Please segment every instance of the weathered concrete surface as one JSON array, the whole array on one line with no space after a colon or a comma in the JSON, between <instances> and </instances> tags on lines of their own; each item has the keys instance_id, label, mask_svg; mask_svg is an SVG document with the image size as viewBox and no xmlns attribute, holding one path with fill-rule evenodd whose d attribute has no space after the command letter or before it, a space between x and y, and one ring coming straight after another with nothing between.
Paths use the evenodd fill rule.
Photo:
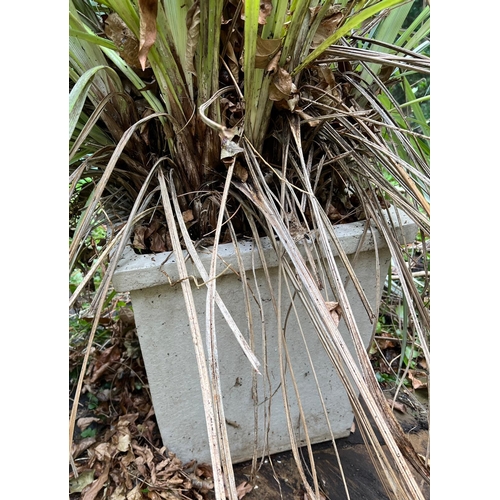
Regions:
<instances>
[{"instance_id":1,"label":"weathered concrete surface","mask_svg":"<svg viewBox=\"0 0 500 500\"><path fill-rule=\"evenodd\" d=\"M292 300L282 279L281 320L286 332L280 340L274 307L257 251L249 241L239 247L249 271L245 281L251 296L250 315L245 305L242 280L230 269L239 269L232 245L221 245L219 249L219 263L217 289L233 318L251 345L262 366L262 375L256 375L220 312L216 307L216 327L223 401L233 463L250 459L256 445L259 455L276 453L290 449L290 440L283 402L283 386L280 374L280 352L283 359L292 430L299 446L304 443L304 427L299 414L299 406L292 379L293 372L311 443L331 440L330 427L335 439L349 435L353 416L345 390L336 373L300 300ZM164 444L183 461L195 460L210 462L207 433L195 354L181 285L170 286L178 279L177 266L170 254L136 255L129 249L117 269L113 282L117 291L130 291L142 350L148 375L156 416ZM381 242L381 235L368 233L354 267L368 300L374 308L382 290L377 290L377 273L382 284L387 273L390 257L388 249L381 246L378 251L379 265L377 270L374 258L374 241ZM347 290L365 346L370 343L373 327L351 283ZM363 232L363 223L335 227L336 233L348 254L355 252ZM206 287L198 288L191 283L201 330L205 330ZM413 240L417 227L404 216L403 234L407 241ZM349 349L353 352L352 342L345 326L341 321L340 330ZM276 268L269 270L273 289L278 290L278 272ZM314 378L318 381L326 410L326 417ZM193 266L189 263L188 272L202 281ZM203 258L207 271L212 254L208 253ZM326 300L336 300L329 289ZM274 253L269 244L268 255L270 261ZM325 290L329 288L327 279L323 279ZM249 324L253 324L253 337L249 332Z\"/></svg>"}]
</instances>

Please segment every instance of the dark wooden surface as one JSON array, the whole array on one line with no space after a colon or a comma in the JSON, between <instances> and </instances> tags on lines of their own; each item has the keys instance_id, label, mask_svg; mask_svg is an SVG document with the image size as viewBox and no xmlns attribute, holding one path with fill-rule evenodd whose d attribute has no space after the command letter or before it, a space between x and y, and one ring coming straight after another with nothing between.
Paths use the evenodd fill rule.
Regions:
<instances>
[{"instance_id":1,"label":"dark wooden surface","mask_svg":"<svg viewBox=\"0 0 500 500\"><path fill-rule=\"evenodd\" d=\"M337 447L349 490L351 500L384 500L388 498L380 481L358 429L349 436L336 441ZM305 497L301 479L291 452L286 452L267 458L259 467L254 482L254 489L244 496L244 500L262 499L267 500L304 500ZM326 500L343 500L348 498L346 494L334 448L330 442L312 446L320 490ZM425 454L425 448L428 438L428 431L415 424L411 416L403 415L399 417L403 428L419 453ZM249 479L251 472L251 462L234 465L237 486ZM424 493L426 500L430 498L429 486L416 476L417 482ZM302 454L304 466L308 467L307 449L304 449ZM309 473L309 484L313 484Z\"/></svg>"}]
</instances>

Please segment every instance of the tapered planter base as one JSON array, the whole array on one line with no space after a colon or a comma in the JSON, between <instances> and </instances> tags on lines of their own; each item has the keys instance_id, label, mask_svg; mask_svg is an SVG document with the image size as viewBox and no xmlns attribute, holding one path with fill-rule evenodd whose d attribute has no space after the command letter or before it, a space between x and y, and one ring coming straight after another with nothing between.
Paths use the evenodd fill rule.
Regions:
<instances>
[{"instance_id":1,"label":"tapered planter base","mask_svg":"<svg viewBox=\"0 0 500 500\"><path fill-rule=\"evenodd\" d=\"M255 373L232 332L216 305L216 329L222 390L227 429L233 463L250 460L256 448L258 456L280 452L291 448L287 419L284 407L283 388L286 388L291 419L290 423L298 446L305 444L305 428L299 412L298 393L310 441L314 443L322 442L349 435L353 420L353 412L344 388L299 298L291 299L285 282L281 276L281 325L284 332L280 341L276 313L257 249L252 242L241 242L240 251L246 266L246 285L234 271L238 269L233 244L220 245L217 290L239 328L261 363L261 375ZM207 431L200 387L200 381L185 303L174 258L170 253L151 255L136 255L131 248L126 248L112 282L118 291L130 291L141 348L145 363L156 416L164 445L184 461L210 462ZM390 261L390 254L378 232L366 234L360 252L354 262L354 268L371 307L376 310ZM352 283L347 283L347 291L364 344L368 348L372 337L373 327ZM351 260L362 238L364 222L335 226L336 234ZM188 272L194 276L199 287L191 280L199 324L204 332L207 289L192 264L188 262ZM417 226L399 211L401 241L413 242ZM279 278L278 267L268 269L272 285L277 297ZM349 349L354 353L349 333L342 320L339 328ZM268 264L277 260L269 241L264 238ZM323 275L325 298L329 301L336 300L328 286L328 280ZM202 257L206 270L210 268L211 253L207 249ZM251 304L245 304L243 286L247 287ZM378 245L378 269L375 256L375 241ZM280 354L285 380L283 384L280 369ZM391 209L392 219L396 221L395 212Z\"/></svg>"}]
</instances>

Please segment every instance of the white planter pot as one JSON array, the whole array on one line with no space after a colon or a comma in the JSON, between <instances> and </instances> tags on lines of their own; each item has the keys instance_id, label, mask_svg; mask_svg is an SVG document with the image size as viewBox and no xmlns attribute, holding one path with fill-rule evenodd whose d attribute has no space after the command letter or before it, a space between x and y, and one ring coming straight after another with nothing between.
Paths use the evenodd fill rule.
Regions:
<instances>
[{"instance_id":1,"label":"white planter pot","mask_svg":"<svg viewBox=\"0 0 500 500\"><path fill-rule=\"evenodd\" d=\"M157 420L164 444L184 462L195 458L200 462L210 462L209 446L195 354L181 284L170 285L167 276L175 283L178 275L176 263L170 254L138 255L128 246L112 279L117 291L130 291L141 348L144 359ZM255 353L262 365L261 375L257 375L257 430L255 424L252 385L253 369L216 306L216 326L223 401L233 463L251 459L256 441L259 455L291 449L281 389L278 346L277 321L257 250L251 242L241 242L240 250L248 270L247 279L254 293L258 292L264 306L262 313L254 300L252 312L255 335ZM299 299L295 304L324 399L331 428L336 439L350 434L353 415L347 395ZM330 440L331 436L297 320L292 310L286 325L286 338L291 364L296 380L311 442L316 443ZM240 278L226 268L227 264L238 270L233 244L219 245L220 267L217 290L244 335L248 332L248 322ZM377 290L377 273L383 286L390 261L390 253L376 230L380 266L376 269L373 236L368 232L354 268L373 309L380 299L381 290ZM373 327L353 286L350 282L346 289L366 348L370 344ZM335 226L335 232L348 255L355 253L363 232L364 222ZM302 446L305 442L289 368L286 375L290 409L297 443ZM200 326L205 326L206 287L192 286ZM401 241L413 242L417 226L400 211L401 222ZM349 348L354 353L349 333L341 319L339 328ZM277 260L268 240L263 238L269 263ZM211 253L208 249L201 257L206 269L210 268ZM188 273L202 282L194 266L188 261ZM286 316L290 302L289 298L282 306L282 321ZM277 281L277 268L270 270L272 279ZM255 279L252 270L252 257L254 261ZM328 300L335 300L330 292ZM267 364L267 374L262 370Z\"/></svg>"}]
</instances>

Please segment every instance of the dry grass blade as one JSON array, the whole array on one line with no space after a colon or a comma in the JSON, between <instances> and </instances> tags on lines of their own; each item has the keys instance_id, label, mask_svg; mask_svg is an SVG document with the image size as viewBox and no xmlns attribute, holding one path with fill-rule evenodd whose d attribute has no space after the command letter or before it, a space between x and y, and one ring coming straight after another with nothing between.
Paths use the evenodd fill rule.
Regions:
<instances>
[{"instance_id":1,"label":"dry grass blade","mask_svg":"<svg viewBox=\"0 0 500 500\"><path fill-rule=\"evenodd\" d=\"M149 121L154 118L162 116L169 116L164 113L155 113L138 121L127 130L116 147L113 153L89 202L88 207L83 215L79 226L73 236L73 240L70 246L69 257L70 261L74 259L78 246L83 239L82 236L86 233L97 206L108 181L118 160L122 154L123 150L130 139L140 125Z\"/></svg>"},{"instance_id":2,"label":"dry grass blade","mask_svg":"<svg viewBox=\"0 0 500 500\"><path fill-rule=\"evenodd\" d=\"M234 334L240 346L256 372L260 374L259 369L260 363L238 327L217 291L215 291L215 302L219 308L224 317ZM193 261L204 282L208 283L210 279L209 275L200 259L195 247L192 242L185 224L179 224L180 228L187 251L190 257ZM173 172L171 170L169 180L175 212L178 220L182 220L182 215L178 201L172 176Z\"/></svg>"},{"instance_id":3,"label":"dry grass blade","mask_svg":"<svg viewBox=\"0 0 500 500\"><path fill-rule=\"evenodd\" d=\"M219 361L215 323L216 274L218 255L218 244L223 223L227 198L235 163L234 157L229 165L221 201L215 236L215 241L213 249L207 289L206 310L206 338L212 385L212 392L214 395L214 405L218 419L219 431L219 445L222 450L221 457L228 495L230 500L237 500L237 495L228 437L227 435L226 420L223 407L223 398L220 380L219 365Z\"/></svg>"},{"instance_id":4,"label":"dry grass blade","mask_svg":"<svg viewBox=\"0 0 500 500\"><path fill-rule=\"evenodd\" d=\"M225 449L220 450L218 438L219 434L218 430L219 426L213 404L213 398L200 328L192 294L190 282L184 260L173 212L170 203L170 198L163 175L161 171L158 177L160 183L163 203L178 268L187 311L195 349L206 420L214 478L214 487L217 500L225 500L225 495L221 459L221 455L225 453ZM223 463L228 463L228 457L224 457ZM234 489L232 494L236 495Z\"/></svg>"},{"instance_id":5,"label":"dry grass blade","mask_svg":"<svg viewBox=\"0 0 500 500\"><path fill-rule=\"evenodd\" d=\"M329 246L324 244L323 250L328 262L328 268L333 271L336 283L335 288L339 296L339 301L346 317L346 321L353 338L365 381L369 384L371 391L375 396L379 407L386 416L392 431L396 437L398 445L403 449L405 455L423 476L428 477L425 469L421 467L410 444L406 439L390 411L380 390L364 347L343 285L337 271L335 262ZM325 229L331 225L320 223L324 216L313 194L308 176L303 176L310 193L310 203L315 215L314 219L318 224L318 229L320 233L320 242L328 242L328 233ZM377 222L380 230L392 246L391 250L394 256L401 255L396 246L396 238L389 234L387 223L383 215L379 205L377 210L372 210L372 215ZM301 148L300 129L292 126L291 130L295 140L301 162L304 169L306 168ZM419 338L424 341L424 350L427 356L425 340L421 332ZM350 278L354 277L352 267L348 270ZM368 202L377 198L368 198ZM409 293L407 288L405 293Z\"/></svg>"},{"instance_id":6,"label":"dry grass blade","mask_svg":"<svg viewBox=\"0 0 500 500\"><path fill-rule=\"evenodd\" d=\"M96 331L98 326L101 313L106 299L106 295L111 283L111 279L116 267L118 261L132 231L132 225L140 205L150 182L157 168L161 163L161 159L152 168L142 187L141 191L138 196L131 210L129 218L123 230L121 238L115 238L116 247L109 247L116 252L113 256L91 305L90 310L95 310L91 331L89 335L87 347L76 389L75 395L70 415L69 430L70 454L76 419L76 414L83 384L84 377Z\"/></svg>"},{"instance_id":7,"label":"dry grass blade","mask_svg":"<svg viewBox=\"0 0 500 500\"><path fill-rule=\"evenodd\" d=\"M379 407L370 391L375 389L381 392L377 383L375 387L368 388L350 353L346 348L325 304L324 300L307 268L290 235L284 227L281 220L262 193L246 184L238 184L239 189L256 205L276 232L295 266L295 271L300 277L302 283L314 304L314 310L319 316L319 323L326 329L324 341L327 346L333 340L335 347L332 356L332 360L344 383L359 422L363 422L367 435L371 435L371 442L373 446L378 447L377 441L351 386L346 374L342 376L344 362L345 363L371 413L380 426L380 430L395 460L405 486L398 486L399 480L392 472L390 465L386 463L385 471L389 476L389 483L397 489L400 498L422 498L422 495L405 461L398 461L400 451ZM343 303L349 307L343 286L339 276L337 276L338 293L344 294ZM336 266L334 262L329 262L329 268L337 273ZM351 318L351 331L357 332L355 324ZM362 361L367 358L366 353L358 353ZM385 456L380 449L378 456ZM252 158L248 154L249 164ZM342 356L342 362L336 356Z\"/></svg>"}]
</instances>

